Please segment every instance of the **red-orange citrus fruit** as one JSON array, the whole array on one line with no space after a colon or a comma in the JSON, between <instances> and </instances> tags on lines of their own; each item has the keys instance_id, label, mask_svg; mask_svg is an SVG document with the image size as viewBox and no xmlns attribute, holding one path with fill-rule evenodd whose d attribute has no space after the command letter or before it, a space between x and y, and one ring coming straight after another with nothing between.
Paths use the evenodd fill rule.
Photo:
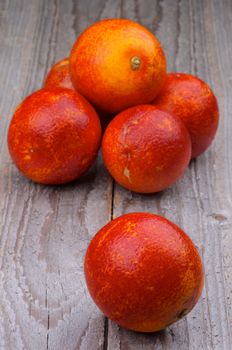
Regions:
<instances>
[{"instance_id":1,"label":"red-orange citrus fruit","mask_svg":"<svg viewBox=\"0 0 232 350\"><path fill-rule=\"evenodd\" d=\"M163 84L166 76L166 66L165 55L159 42L154 35L143 26L128 19L106 19L98 22L86 29L80 36L75 43L71 52L70 59L70 66L71 78L76 89L92 103L102 110L112 113L116 113L128 107L139 104L151 102L156 96Z\"/></svg>"},{"instance_id":2,"label":"red-orange citrus fruit","mask_svg":"<svg viewBox=\"0 0 232 350\"><path fill-rule=\"evenodd\" d=\"M133 191L143 193L151 193L160 191L167 188L179 179L188 165L191 153L191 143L189 133L179 118L157 107L149 105L142 105L130 108L122 112L113 119L108 126L103 137L102 148L104 162L112 177L120 184L126 188Z\"/></svg>"},{"instance_id":3,"label":"red-orange citrus fruit","mask_svg":"<svg viewBox=\"0 0 232 350\"><path fill-rule=\"evenodd\" d=\"M69 67L69 58L64 58L55 64L48 73L44 82L44 88L55 88L59 87L64 88L74 89L70 76Z\"/></svg>"},{"instance_id":4,"label":"red-orange citrus fruit","mask_svg":"<svg viewBox=\"0 0 232 350\"><path fill-rule=\"evenodd\" d=\"M175 224L162 217L147 213L131 213L122 216L112 221L102 228L94 237L90 243L86 253L84 267L87 286L92 298L105 315L115 322L124 327L135 331L148 332L158 331L175 322L191 311L201 295L203 284L203 266L197 250L190 238Z\"/></svg>"},{"instance_id":5,"label":"red-orange citrus fruit","mask_svg":"<svg viewBox=\"0 0 232 350\"><path fill-rule=\"evenodd\" d=\"M215 136L217 130L219 118L219 111L216 98L213 92L205 82L196 77L189 74L181 73L169 73L163 87L153 103L154 104L178 116L184 123L190 134L192 142L192 159L203 153L208 148Z\"/></svg>"},{"instance_id":6,"label":"red-orange citrus fruit","mask_svg":"<svg viewBox=\"0 0 232 350\"><path fill-rule=\"evenodd\" d=\"M52 67L47 76L44 83L44 88L50 88L48 89L60 87L67 88L71 89L75 91L74 87L71 80L69 68L69 58L66 58L58 62ZM95 105L94 107L100 119L102 130L105 130L106 126L108 125L110 121L113 117L113 115L104 111L97 109Z\"/></svg>"},{"instance_id":7,"label":"red-orange citrus fruit","mask_svg":"<svg viewBox=\"0 0 232 350\"><path fill-rule=\"evenodd\" d=\"M79 94L69 89L55 88L57 89L42 89L34 93L25 99L18 107L11 121L8 132L8 145L11 156L15 164L22 173L30 179L36 182L46 184L60 184L72 181L80 177L90 166L96 158L100 143L101 133L100 121L95 111L87 101Z\"/></svg>"}]
</instances>

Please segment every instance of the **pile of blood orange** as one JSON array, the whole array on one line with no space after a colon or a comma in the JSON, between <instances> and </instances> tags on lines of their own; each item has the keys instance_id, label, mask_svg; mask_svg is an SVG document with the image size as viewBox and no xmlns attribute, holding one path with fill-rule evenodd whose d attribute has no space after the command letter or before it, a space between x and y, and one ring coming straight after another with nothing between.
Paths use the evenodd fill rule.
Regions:
<instances>
[{"instance_id":1,"label":"pile of blood orange","mask_svg":"<svg viewBox=\"0 0 232 350\"><path fill-rule=\"evenodd\" d=\"M35 182L43 184L62 184L76 180L86 172L95 160L101 145L104 164L115 181L127 189L139 193L154 193L168 188L182 176L191 159L198 157L208 148L214 138L218 126L219 112L216 98L209 86L196 76L184 73L167 73L165 53L156 37L142 25L126 19L107 19L98 22L87 28L77 39L68 57L55 64L47 75L43 87L26 98L17 108L10 123L8 134L8 146L13 162L24 175ZM149 332L164 328L188 313L199 299L203 285L203 269L201 259L192 241L178 226L162 217L147 213L130 213L110 222L98 232L89 245L85 260L85 275L88 288L94 300L104 314L122 326L133 330Z\"/></svg>"}]
</instances>

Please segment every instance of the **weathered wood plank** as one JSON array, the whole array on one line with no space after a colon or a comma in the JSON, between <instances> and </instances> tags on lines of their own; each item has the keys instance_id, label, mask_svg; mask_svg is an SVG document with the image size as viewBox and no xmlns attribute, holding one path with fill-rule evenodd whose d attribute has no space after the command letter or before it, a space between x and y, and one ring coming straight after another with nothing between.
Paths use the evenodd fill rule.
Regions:
<instances>
[{"instance_id":1,"label":"weathered wood plank","mask_svg":"<svg viewBox=\"0 0 232 350\"><path fill-rule=\"evenodd\" d=\"M9 350L14 349L89 349L102 349L104 341L104 317L97 309L86 292L83 273L83 259L88 242L93 234L110 219L112 183L100 160L83 179L73 184L61 187L50 187L35 185L23 178L12 164L9 158L6 145L7 128L14 109L23 97L41 86L45 73L55 61L67 55L76 36L80 30L101 16L107 16L103 7L101 14L98 10L99 6L108 8L108 15L117 16L117 7L110 1L89 2L45 1L32 1L21 0L1 3L0 41L1 45L0 65L1 69L0 83L1 89L1 123L0 138L1 142L0 203L1 220L0 249L0 288L1 294L0 311L0 348ZM84 13L85 4L89 5L87 14Z\"/></svg>"},{"instance_id":2,"label":"weathered wood plank","mask_svg":"<svg viewBox=\"0 0 232 350\"><path fill-rule=\"evenodd\" d=\"M221 114L221 122L217 138L208 152L192 162L184 177L176 185L162 193L151 196L143 196L131 193L116 185L114 200L114 218L126 212L139 211L148 211L164 215L178 224L185 229L197 245L205 263L205 288L200 302L188 317L158 334L142 335L127 331L109 322L108 350L119 349L174 349L178 350L195 349L230 349L232 345L231 340L231 266L232 262L231 249L232 240L229 234L229 228L232 222L231 209L231 161L229 153L232 127L229 115L231 108L231 102L229 96L231 89L230 67L231 47L228 37L232 34L231 19L231 2L203 1L183 1L175 1L155 2L149 7L150 24L163 44L168 57L169 70L174 70L188 72L198 75L209 83L215 91L219 99ZM148 25L142 14L145 9L144 2L131 1L125 3L124 10L124 15ZM159 19L157 23L157 10L159 14Z\"/></svg>"},{"instance_id":3,"label":"weathered wood plank","mask_svg":"<svg viewBox=\"0 0 232 350\"><path fill-rule=\"evenodd\" d=\"M56 221L60 222L60 228L65 227L68 217L73 211L72 206L79 208L79 212L71 222L75 227L70 226L69 231L71 235L70 240L70 248L74 245L73 254L73 262L75 266L74 270L69 270L69 274L66 273L66 267L67 261L70 261L70 256L63 260L63 274L61 275L58 269L54 275L49 274L50 282L48 298L48 305L50 299L50 321L49 330L48 349L80 349L93 350L101 349L104 345L104 317L95 306L88 295L84 281L83 270L83 259L87 245L92 235L111 218L111 205L112 181L103 167L100 157L94 171L97 171L95 179L91 175L83 184L83 190L84 197L80 203L77 198L80 196L80 190L76 190L75 197L70 198L70 191L67 192L67 199L70 203L69 208L66 213L62 214L67 205L62 199L62 205L63 209L58 213ZM56 54L54 61L68 54L74 40L77 35L89 25L101 18L110 17L117 17L119 4L118 1L99 1L94 2L90 1L81 2L73 1L72 5L68 5L66 1L62 0L59 5L59 23L57 39L54 48L59 48L60 52ZM58 313L56 310L58 305L67 304L66 297L70 298L71 305L64 316L62 308ZM57 279L59 273L60 282L62 287L58 292L54 301L54 287ZM58 239L51 247L51 252L54 252L60 245ZM64 46L67 42L63 37L64 30L69 38L68 48ZM60 232L56 230L58 238L60 237ZM67 291L65 294L63 290L66 285ZM75 236L77 246L74 246ZM69 248L66 254L70 254ZM74 301L71 299L76 295ZM51 232L51 237L54 237Z\"/></svg>"}]
</instances>

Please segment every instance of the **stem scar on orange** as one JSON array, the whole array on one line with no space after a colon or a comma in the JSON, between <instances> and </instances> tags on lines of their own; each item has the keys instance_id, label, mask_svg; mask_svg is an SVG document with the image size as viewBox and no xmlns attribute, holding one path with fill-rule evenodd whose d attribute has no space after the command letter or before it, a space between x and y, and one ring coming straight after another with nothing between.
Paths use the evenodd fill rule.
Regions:
<instances>
[{"instance_id":1,"label":"stem scar on orange","mask_svg":"<svg viewBox=\"0 0 232 350\"><path fill-rule=\"evenodd\" d=\"M159 42L154 35L143 26L128 19L107 19L95 23L84 31L77 40L73 47L70 57L70 66L71 78L76 89L91 102L99 108L111 113L116 113L124 109L134 105L151 102L156 96L163 84L166 76L166 62L163 50Z\"/></svg>"},{"instance_id":2,"label":"stem scar on orange","mask_svg":"<svg viewBox=\"0 0 232 350\"><path fill-rule=\"evenodd\" d=\"M201 294L203 286L203 266L199 253L191 240L177 225L162 217L147 213L131 213L122 216L112 221L102 228L94 237L88 247L85 258L84 268L86 281L89 292L96 304L106 316L123 327L140 332L151 332L160 330L177 321L190 312L197 302Z\"/></svg>"},{"instance_id":3,"label":"stem scar on orange","mask_svg":"<svg viewBox=\"0 0 232 350\"><path fill-rule=\"evenodd\" d=\"M102 144L102 152L105 165L112 176L117 182L126 188L133 191L143 193L154 193L165 189L170 186L182 176L189 163L191 152L191 143L189 133L179 118L157 107L149 105L143 105L132 107L118 114L109 124L104 134Z\"/></svg>"},{"instance_id":4,"label":"stem scar on orange","mask_svg":"<svg viewBox=\"0 0 232 350\"><path fill-rule=\"evenodd\" d=\"M74 180L80 177L91 165L95 159L100 145L101 133L100 121L95 111L87 101L87 100L76 92L69 89L59 88L54 89L42 89L35 92L24 100L16 110L9 127L8 134L8 146L11 157L15 164L22 173L30 179L36 182L46 184L63 184Z\"/></svg>"}]
</instances>

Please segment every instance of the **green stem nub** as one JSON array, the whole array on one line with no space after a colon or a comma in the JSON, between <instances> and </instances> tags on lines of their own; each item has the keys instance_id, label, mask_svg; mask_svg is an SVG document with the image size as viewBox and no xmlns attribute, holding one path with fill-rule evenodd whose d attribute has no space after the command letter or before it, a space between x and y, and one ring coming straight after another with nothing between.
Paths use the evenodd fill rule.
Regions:
<instances>
[{"instance_id":1,"label":"green stem nub","mask_svg":"<svg viewBox=\"0 0 232 350\"><path fill-rule=\"evenodd\" d=\"M137 56L135 56L131 58L131 66L132 70L139 70L141 63L141 59Z\"/></svg>"}]
</instances>

